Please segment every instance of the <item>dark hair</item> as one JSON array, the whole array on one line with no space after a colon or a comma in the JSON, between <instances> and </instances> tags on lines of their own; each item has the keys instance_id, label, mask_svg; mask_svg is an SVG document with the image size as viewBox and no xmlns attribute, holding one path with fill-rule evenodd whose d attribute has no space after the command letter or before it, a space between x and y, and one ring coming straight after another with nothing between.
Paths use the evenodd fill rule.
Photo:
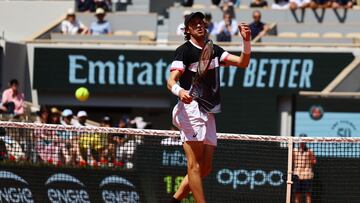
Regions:
<instances>
[{"instance_id":1,"label":"dark hair","mask_svg":"<svg viewBox=\"0 0 360 203\"><path fill-rule=\"evenodd\" d=\"M48 106L41 106L39 110L38 112L37 110L37 114L39 117L42 113L47 112L49 115L50 113L50 112L48 108L46 107Z\"/></svg>"},{"instance_id":2,"label":"dark hair","mask_svg":"<svg viewBox=\"0 0 360 203\"><path fill-rule=\"evenodd\" d=\"M212 19L212 17L211 13L205 13L205 17L203 18L208 19Z\"/></svg>"},{"instance_id":3,"label":"dark hair","mask_svg":"<svg viewBox=\"0 0 360 203\"><path fill-rule=\"evenodd\" d=\"M187 41L191 39L190 34L186 32L186 28L184 28L184 40Z\"/></svg>"},{"instance_id":4,"label":"dark hair","mask_svg":"<svg viewBox=\"0 0 360 203\"><path fill-rule=\"evenodd\" d=\"M12 81L11 79L9 83L11 87L13 85L18 85L19 84L17 79L12 79Z\"/></svg>"}]
</instances>

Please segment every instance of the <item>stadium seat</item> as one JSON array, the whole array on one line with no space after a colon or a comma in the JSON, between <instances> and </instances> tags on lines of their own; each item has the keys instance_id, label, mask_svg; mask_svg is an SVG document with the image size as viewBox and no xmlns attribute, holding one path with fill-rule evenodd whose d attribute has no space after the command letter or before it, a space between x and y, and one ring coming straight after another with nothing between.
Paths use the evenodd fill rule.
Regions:
<instances>
[{"instance_id":1,"label":"stadium seat","mask_svg":"<svg viewBox=\"0 0 360 203\"><path fill-rule=\"evenodd\" d=\"M305 38L316 38L320 37L320 34L315 32L303 32L305 33L301 33L300 36L300 37Z\"/></svg>"},{"instance_id":2,"label":"stadium seat","mask_svg":"<svg viewBox=\"0 0 360 203\"><path fill-rule=\"evenodd\" d=\"M298 34L294 32L282 32L280 33L276 36L281 37L286 37L291 38L289 37L294 38L298 37Z\"/></svg>"},{"instance_id":3,"label":"stadium seat","mask_svg":"<svg viewBox=\"0 0 360 203\"><path fill-rule=\"evenodd\" d=\"M155 33L153 31L143 30L142 31L138 31L136 35L138 36L141 41L154 41L156 38Z\"/></svg>"},{"instance_id":4,"label":"stadium seat","mask_svg":"<svg viewBox=\"0 0 360 203\"><path fill-rule=\"evenodd\" d=\"M128 30L116 30L115 32L114 30L114 35L121 36L132 36L133 34L134 33Z\"/></svg>"},{"instance_id":5,"label":"stadium seat","mask_svg":"<svg viewBox=\"0 0 360 203\"><path fill-rule=\"evenodd\" d=\"M346 36L346 38L356 38L360 39L360 32L350 32L352 33L347 33Z\"/></svg>"},{"instance_id":6,"label":"stadium seat","mask_svg":"<svg viewBox=\"0 0 360 203\"><path fill-rule=\"evenodd\" d=\"M343 37L342 33L334 32L326 32L328 33L324 33L322 36L322 37L327 38L342 38Z\"/></svg>"}]
</instances>

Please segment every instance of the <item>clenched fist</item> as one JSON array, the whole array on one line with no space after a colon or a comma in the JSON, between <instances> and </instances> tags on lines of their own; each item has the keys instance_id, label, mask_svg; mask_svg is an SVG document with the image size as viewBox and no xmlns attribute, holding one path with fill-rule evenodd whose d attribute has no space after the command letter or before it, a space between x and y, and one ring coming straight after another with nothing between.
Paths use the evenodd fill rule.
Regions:
<instances>
[{"instance_id":1,"label":"clenched fist","mask_svg":"<svg viewBox=\"0 0 360 203\"><path fill-rule=\"evenodd\" d=\"M243 40L248 41L252 40L251 39L251 31L249 25L245 23L240 23L238 26L239 31L241 36L242 36Z\"/></svg>"}]
</instances>

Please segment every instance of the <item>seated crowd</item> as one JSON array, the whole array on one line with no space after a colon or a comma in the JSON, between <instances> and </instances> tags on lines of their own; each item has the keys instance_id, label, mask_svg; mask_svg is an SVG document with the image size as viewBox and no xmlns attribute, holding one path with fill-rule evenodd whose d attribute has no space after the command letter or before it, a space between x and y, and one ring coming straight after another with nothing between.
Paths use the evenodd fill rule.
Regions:
<instances>
[{"instance_id":1,"label":"seated crowd","mask_svg":"<svg viewBox=\"0 0 360 203\"><path fill-rule=\"evenodd\" d=\"M239 35L238 31L238 23L235 18L235 14L231 8L224 8L223 11L223 19L219 22L213 22L211 13L205 13L205 22L207 26L209 37L210 38L219 42L231 42L233 36ZM261 21L261 12L256 9L253 13L253 22L249 23L250 29L251 29L252 39L258 36L260 37L265 35L269 31L269 26ZM178 25L176 32L177 35L184 36L184 24L182 23ZM184 14L184 19L192 12L185 10L183 16Z\"/></svg>"},{"instance_id":2,"label":"seated crowd","mask_svg":"<svg viewBox=\"0 0 360 203\"><path fill-rule=\"evenodd\" d=\"M0 128L0 161L3 160L60 165L85 166L95 166L118 167L130 169L134 167L133 160L137 145L142 144L143 140L140 136L117 134L105 134L82 131L48 130L39 128L32 131L28 130L24 131L20 134L16 129L11 130L9 129ZM56 107L48 108L43 105L37 113L35 124L52 124L68 126L91 126L91 122L87 122L88 118L87 112L82 110L77 111L76 118L71 109L65 109L61 111ZM24 115L24 97L18 88L19 84L17 79L10 80L10 87L3 92L2 101L0 108L3 114L7 114L19 118ZM136 128L150 128L150 123L144 121L142 117L136 117L132 119L129 116L125 115L114 125L113 119L109 116L104 116L99 123L101 127Z\"/></svg>"},{"instance_id":3,"label":"seated crowd","mask_svg":"<svg viewBox=\"0 0 360 203\"><path fill-rule=\"evenodd\" d=\"M88 27L81 22L80 20L76 19L76 15L73 9L69 9L67 13L66 18L62 21L60 25L60 29L61 33L70 35L81 34L89 34L93 35L108 34L112 34L112 31L110 22L105 19L106 13L106 11L102 8L97 8L95 14L96 20L95 20L91 23L90 27Z\"/></svg>"},{"instance_id":4,"label":"seated crowd","mask_svg":"<svg viewBox=\"0 0 360 203\"><path fill-rule=\"evenodd\" d=\"M271 2L269 2L265 0L252 0L250 4L251 5L246 5L244 6L249 6L251 8L262 8L283 9L287 9L308 8L352 8L359 1L353 0L274 0ZM213 4L220 6L220 7L225 6L240 7L241 5L241 0L212 0Z\"/></svg>"}]
</instances>

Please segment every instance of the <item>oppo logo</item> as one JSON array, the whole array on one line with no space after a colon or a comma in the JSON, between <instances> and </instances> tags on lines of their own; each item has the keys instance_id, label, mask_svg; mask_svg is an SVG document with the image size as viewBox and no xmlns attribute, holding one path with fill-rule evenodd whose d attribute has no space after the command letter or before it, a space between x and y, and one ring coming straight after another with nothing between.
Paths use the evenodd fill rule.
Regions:
<instances>
[{"instance_id":1,"label":"oppo logo","mask_svg":"<svg viewBox=\"0 0 360 203\"><path fill-rule=\"evenodd\" d=\"M234 190L238 188L240 186L244 186L248 185L252 191L256 186L263 186L267 184L274 187L282 185L284 181L283 178L283 174L282 172L278 170L274 170L267 172L263 170L258 169L249 171L244 169L234 170L227 169L223 169L217 172L217 180L220 184L227 185L232 185L232 186Z\"/></svg>"}]
</instances>

